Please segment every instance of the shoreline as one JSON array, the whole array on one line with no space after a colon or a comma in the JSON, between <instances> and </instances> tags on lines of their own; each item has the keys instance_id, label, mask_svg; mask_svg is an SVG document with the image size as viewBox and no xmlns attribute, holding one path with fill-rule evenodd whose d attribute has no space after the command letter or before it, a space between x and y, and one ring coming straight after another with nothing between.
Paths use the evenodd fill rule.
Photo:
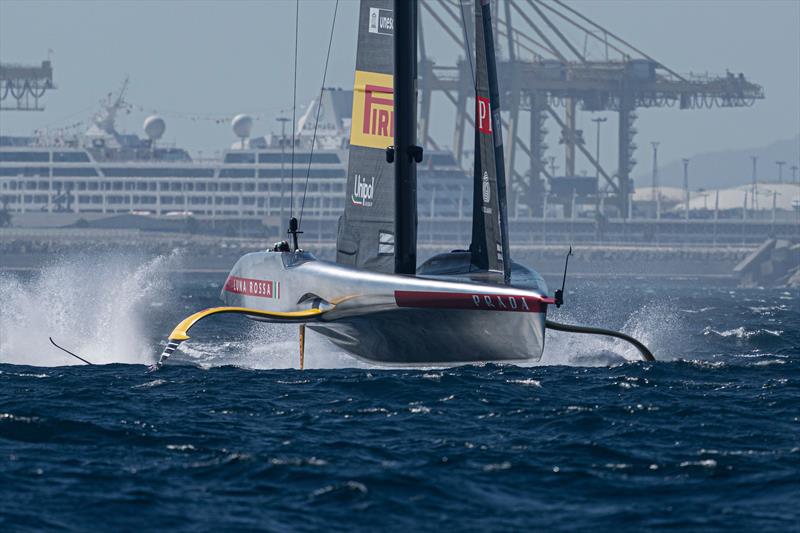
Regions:
<instances>
[{"instance_id":1,"label":"shoreline","mask_svg":"<svg viewBox=\"0 0 800 533\"><path fill-rule=\"evenodd\" d=\"M168 270L176 273L227 274L238 258L247 253L271 248L275 236L260 238L227 237L121 230L76 230L68 231L7 229L0 232L0 272L36 272L58 261L80 256L105 257L112 255L135 258L164 256L178 252L179 264ZM595 244L574 244L569 266L569 276L574 279L681 279L735 281L734 267L759 246L755 245L637 244L616 242ZM548 280L560 280L569 243L560 244L524 243L512 244L512 256L516 262L532 266ZM436 254L465 248L461 242L447 244L419 242L417 259L420 264ZM334 261L336 252L334 241L309 240L301 244L321 260Z\"/></svg>"},{"instance_id":2,"label":"shoreline","mask_svg":"<svg viewBox=\"0 0 800 533\"><path fill-rule=\"evenodd\" d=\"M732 274L697 274L675 273L621 273L617 274L609 273L594 273L580 272L573 273L569 272L568 277L581 278L606 279L619 279L623 278L642 279L671 279L700 280L705 279L730 280L732 281L736 279ZM166 269L164 272L184 274L227 274L231 271L227 269L200 269L187 268L183 269ZM5 272L36 272L42 270L42 267L6 267L0 266L0 273ZM549 272L541 271L540 274L544 277L550 277L550 278L562 276L564 272Z\"/></svg>"}]
</instances>

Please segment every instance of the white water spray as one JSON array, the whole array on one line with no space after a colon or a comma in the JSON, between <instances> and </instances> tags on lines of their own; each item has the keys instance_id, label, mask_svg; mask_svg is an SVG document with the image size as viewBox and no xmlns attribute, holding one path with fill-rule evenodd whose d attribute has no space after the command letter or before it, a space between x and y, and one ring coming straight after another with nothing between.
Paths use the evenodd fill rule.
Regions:
<instances>
[{"instance_id":1,"label":"white water spray","mask_svg":"<svg viewBox=\"0 0 800 533\"><path fill-rule=\"evenodd\" d=\"M641 356L637 349L627 342L602 335L565 333L548 330L544 354L538 365L601 366L617 365L630 361L641 361ZM687 328L679 314L667 304L649 303L632 312L619 330L630 335L644 343L653 353L658 361L673 359L681 354L681 339ZM619 311L597 306L588 311L568 312L560 312L555 320L566 323L593 326L608 327L601 318L606 315L611 316Z\"/></svg>"},{"instance_id":2,"label":"white water spray","mask_svg":"<svg viewBox=\"0 0 800 533\"><path fill-rule=\"evenodd\" d=\"M203 367L230 365L251 369L278 369L299 368L299 333L297 324L283 324L254 322L243 320L241 327L245 334L240 341L209 342L194 338L180 346L178 358L186 358ZM368 368L374 366L356 359L338 348L322 336L306 328L305 369Z\"/></svg>"},{"instance_id":3,"label":"white water spray","mask_svg":"<svg viewBox=\"0 0 800 533\"><path fill-rule=\"evenodd\" d=\"M97 364L120 363L151 363L155 352L144 330L144 320L151 306L160 305L169 298L168 269L175 268L179 260L178 255L174 253L144 262L116 255L84 256L62 260L44 268L27 282L11 274L0 274L0 362L41 366L54 366L83 364L51 345L48 338L52 336L59 344Z\"/></svg>"},{"instance_id":4,"label":"white water spray","mask_svg":"<svg viewBox=\"0 0 800 533\"><path fill-rule=\"evenodd\" d=\"M299 337L297 325L253 322L243 320L240 332L245 333L239 338L226 335L224 339L204 340L198 336L181 345L175 358L188 360L205 368L226 365L252 369L278 369L299 368ZM546 346L541 361L533 363L513 363L522 366L556 365L577 366L614 366L630 361L641 361L641 354L627 342L605 336L556 332L548 330ZM666 305L650 303L632 311L621 329L639 339L653 350L658 360L670 359L679 354L676 342L686 327L680 316ZM355 358L340 349L322 336L306 329L305 369L374 368L388 369L392 366L374 365ZM599 318L613 310L597 308L592 314L579 312L560 312L557 319L569 323L605 326ZM439 368L436 366L419 366L420 369Z\"/></svg>"}]
</instances>

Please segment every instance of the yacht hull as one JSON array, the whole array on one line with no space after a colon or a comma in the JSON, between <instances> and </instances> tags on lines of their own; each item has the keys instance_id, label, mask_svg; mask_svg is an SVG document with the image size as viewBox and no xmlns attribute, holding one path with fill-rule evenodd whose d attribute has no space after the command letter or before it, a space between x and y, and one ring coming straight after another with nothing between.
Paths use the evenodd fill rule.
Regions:
<instances>
[{"instance_id":1,"label":"yacht hull","mask_svg":"<svg viewBox=\"0 0 800 533\"><path fill-rule=\"evenodd\" d=\"M318 260L305 252L258 252L243 256L234 266L223 288L221 296L226 305L274 313L294 313L315 309L322 311L311 318L296 320L307 323L308 328L322 335L353 356L373 363L389 365L440 365L485 361L534 361L540 359L544 346L546 307L554 301L545 296L547 287L537 274L516 264L512 273L512 285L496 283L497 277L485 272L471 272L467 253L444 254L445 260L422 266L417 276L372 273ZM266 316L249 315L254 320L287 322Z\"/></svg>"}]
</instances>

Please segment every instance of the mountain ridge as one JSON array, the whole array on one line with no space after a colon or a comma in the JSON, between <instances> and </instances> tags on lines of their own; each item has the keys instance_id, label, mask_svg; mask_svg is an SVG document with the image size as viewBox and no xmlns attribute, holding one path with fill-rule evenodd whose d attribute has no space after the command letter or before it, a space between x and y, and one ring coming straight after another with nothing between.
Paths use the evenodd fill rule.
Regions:
<instances>
[{"instance_id":1,"label":"mountain ridge","mask_svg":"<svg viewBox=\"0 0 800 533\"><path fill-rule=\"evenodd\" d=\"M773 182L778 180L776 161L786 161L783 170L783 182L792 181L792 165L800 165L800 132L794 138L775 141L763 147L705 152L691 156L689 166L689 189L730 187L752 183L752 165L751 156L758 156L757 175L759 182ZM672 187L683 187L683 163L678 159L659 166L659 186ZM636 186L645 187L652 185L652 170L637 174L634 180Z\"/></svg>"}]
</instances>

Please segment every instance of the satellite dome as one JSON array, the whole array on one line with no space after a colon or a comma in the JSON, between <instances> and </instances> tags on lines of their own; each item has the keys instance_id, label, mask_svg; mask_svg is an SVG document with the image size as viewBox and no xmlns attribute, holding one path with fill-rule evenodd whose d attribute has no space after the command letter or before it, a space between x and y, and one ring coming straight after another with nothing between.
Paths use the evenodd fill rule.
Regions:
<instances>
[{"instance_id":1,"label":"satellite dome","mask_svg":"<svg viewBox=\"0 0 800 533\"><path fill-rule=\"evenodd\" d=\"M250 137L253 126L253 119L251 116L244 114L239 114L233 118L231 123L233 130L237 137L244 139Z\"/></svg>"},{"instance_id":2,"label":"satellite dome","mask_svg":"<svg viewBox=\"0 0 800 533\"><path fill-rule=\"evenodd\" d=\"M149 139L154 141L160 139L165 132L166 126L164 119L156 115L151 115L145 119L143 126L145 132Z\"/></svg>"}]
</instances>

